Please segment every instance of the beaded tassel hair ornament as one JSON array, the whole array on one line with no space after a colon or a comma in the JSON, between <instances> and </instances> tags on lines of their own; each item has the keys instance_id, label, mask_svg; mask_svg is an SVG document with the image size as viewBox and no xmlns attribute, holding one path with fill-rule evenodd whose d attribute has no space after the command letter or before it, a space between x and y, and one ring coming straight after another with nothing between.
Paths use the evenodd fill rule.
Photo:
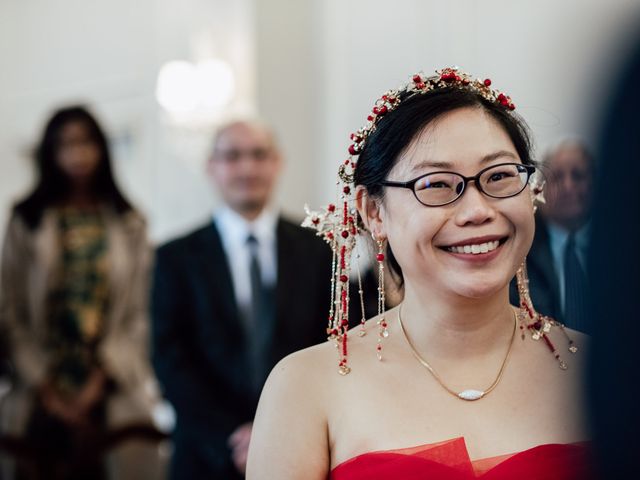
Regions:
<instances>
[{"instance_id":1,"label":"beaded tassel hair ornament","mask_svg":"<svg viewBox=\"0 0 640 480\"><path fill-rule=\"evenodd\" d=\"M568 370L568 366L551 340L548 335L552 327L558 327L561 331L567 342L568 351L572 354L577 353L578 349L573 339L571 339L563 324L548 316L543 315L536 311L530 296L529 285L526 262L526 258L516 272L516 279L518 290L520 304L519 305L518 319L521 332L521 337L524 342L528 330L531 334L532 339L537 341L542 339L547 347L554 356L561 370ZM544 182L538 182L531 187L534 213L536 212L538 205L545 202L544 194L543 190Z\"/></svg>"},{"instance_id":2,"label":"beaded tassel hair ornament","mask_svg":"<svg viewBox=\"0 0 640 480\"><path fill-rule=\"evenodd\" d=\"M459 89L473 92L490 102L495 103L510 111L516 108L509 96L491 88L492 80L475 78L454 67L437 70L435 75L427 76L422 73L414 74L408 83L398 88L385 92L376 102L367 118L367 123L350 137L352 142L348 149L349 157L340 164L338 171L338 201L329 205L320 211L312 211L305 205L306 217L301 226L314 229L330 246L333 252L330 305L327 330L328 338L335 343L339 356L338 371L343 376L350 372L348 361L349 290L352 259L359 235L365 228L359 219L354 200L355 189L354 176L358 157L365 147L367 140L377 127L383 117L397 108L404 101L415 96L442 89ZM521 308L519 316L523 338L525 330L530 330L535 340L543 338L560 363L561 368L567 368L546 334L552 325L562 325L547 317L541 316L534 310L528 292L526 269L523 264L517 276L521 300ZM382 360L383 341L388 335L385 313L384 269L385 254L383 241L373 238L379 247L375 258L378 266L378 337L376 349L377 359ZM362 317L359 335L366 335L363 295L358 253L356 253L357 274ZM533 201L544 201L542 195L542 183L532 185ZM573 343L567 336L572 354L577 350Z\"/></svg>"}]
</instances>

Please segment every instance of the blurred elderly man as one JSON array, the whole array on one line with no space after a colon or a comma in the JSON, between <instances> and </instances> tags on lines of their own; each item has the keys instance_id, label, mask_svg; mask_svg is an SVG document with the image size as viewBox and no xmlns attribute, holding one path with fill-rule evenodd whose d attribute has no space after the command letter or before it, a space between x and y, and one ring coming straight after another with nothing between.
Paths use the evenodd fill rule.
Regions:
<instances>
[{"instance_id":1,"label":"blurred elderly man","mask_svg":"<svg viewBox=\"0 0 640 480\"><path fill-rule=\"evenodd\" d=\"M541 209L541 213L551 228L559 229L566 233L575 233L578 237L584 231L590 217L593 189L594 164L592 156L587 150L584 144L576 140L565 140L548 152L544 159L542 167L547 179L545 195L546 202Z\"/></svg>"},{"instance_id":2,"label":"blurred elderly man","mask_svg":"<svg viewBox=\"0 0 640 480\"><path fill-rule=\"evenodd\" d=\"M536 234L527 260L532 300L540 312L558 319L571 328L589 332L586 307L587 294L586 256L587 252L595 166L593 158L583 142L575 139L564 139L549 150L543 159L542 170L546 180L545 195L546 203L542 205L537 219ZM512 299L516 298L512 289Z\"/></svg>"},{"instance_id":3,"label":"blurred elderly man","mask_svg":"<svg viewBox=\"0 0 640 480\"><path fill-rule=\"evenodd\" d=\"M272 133L261 123L243 121L228 124L218 131L207 169L210 179L225 203L203 227L158 249L152 302L154 365L165 394L177 413L171 479L243 479L253 418L262 386L274 364L289 353L324 340L325 312L328 304L331 255L328 246L311 232L282 218L271 201L283 162Z\"/></svg>"}]
</instances>

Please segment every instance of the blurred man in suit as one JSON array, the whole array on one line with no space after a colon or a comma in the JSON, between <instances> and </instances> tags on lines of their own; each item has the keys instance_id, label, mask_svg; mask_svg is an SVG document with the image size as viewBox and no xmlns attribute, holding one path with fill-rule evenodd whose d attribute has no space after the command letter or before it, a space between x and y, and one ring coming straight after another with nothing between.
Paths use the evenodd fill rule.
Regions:
<instances>
[{"instance_id":1,"label":"blurred man in suit","mask_svg":"<svg viewBox=\"0 0 640 480\"><path fill-rule=\"evenodd\" d=\"M536 309L565 323L568 327L587 332L589 331L586 302L587 298L587 279L586 266L595 163L592 156L583 143L575 139L565 139L549 150L543 159L542 172L546 180L545 193L546 203L542 205L536 219L536 231L532 247L527 259L531 296ZM511 294L513 302L517 303L517 289L512 288Z\"/></svg>"},{"instance_id":2,"label":"blurred man in suit","mask_svg":"<svg viewBox=\"0 0 640 480\"><path fill-rule=\"evenodd\" d=\"M208 223L195 231L158 249L152 303L154 365L165 395L177 412L171 478L184 480L209 478L224 479L243 478L252 422L262 385L274 364L289 353L324 340L329 297L331 254L327 245L312 232L282 218L271 201L283 162L270 130L260 123L244 121L228 124L218 131L206 171L225 203Z\"/></svg>"}]
</instances>

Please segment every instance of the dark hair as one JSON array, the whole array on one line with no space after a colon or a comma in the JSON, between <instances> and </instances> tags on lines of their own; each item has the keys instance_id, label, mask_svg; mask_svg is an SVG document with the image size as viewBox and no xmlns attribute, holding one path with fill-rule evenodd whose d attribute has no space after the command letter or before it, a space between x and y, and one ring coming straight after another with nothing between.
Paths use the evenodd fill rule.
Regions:
<instances>
[{"instance_id":1,"label":"dark hair","mask_svg":"<svg viewBox=\"0 0 640 480\"><path fill-rule=\"evenodd\" d=\"M63 200L71 187L68 177L59 167L56 159L60 145L62 129L70 123L78 122L83 124L86 128L90 138L96 145L100 154L100 161L92 179L92 193L102 202L110 206L118 214L123 214L133 208L122 194L116 184L112 173L111 160L106 137L96 120L87 109L81 106L70 106L56 111L47 123L42 137L36 151L35 158L38 178L36 186L28 196L14 207L14 212L20 215L31 229L35 229L39 225L44 209Z\"/></svg>"},{"instance_id":2,"label":"dark hair","mask_svg":"<svg viewBox=\"0 0 640 480\"><path fill-rule=\"evenodd\" d=\"M354 184L366 187L369 196L381 198L384 192L381 182L385 180L403 152L423 129L447 113L462 108L478 108L483 110L499 123L511 139L520 158L524 164L534 164L531 155L531 143L527 126L521 118L503 106L487 100L475 92L456 88L448 88L411 96L405 92L400 98L401 102L398 107L381 119L375 130L368 138L358 160L354 175ZM402 270L388 245L386 258L392 270L398 278L400 286L403 282Z\"/></svg>"}]
</instances>

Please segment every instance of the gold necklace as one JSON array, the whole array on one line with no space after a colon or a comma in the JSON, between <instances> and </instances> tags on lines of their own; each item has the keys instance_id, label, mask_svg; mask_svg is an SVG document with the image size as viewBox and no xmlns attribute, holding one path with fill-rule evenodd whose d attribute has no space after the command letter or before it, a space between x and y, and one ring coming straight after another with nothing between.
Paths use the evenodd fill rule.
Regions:
<instances>
[{"instance_id":1,"label":"gold necklace","mask_svg":"<svg viewBox=\"0 0 640 480\"><path fill-rule=\"evenodd\" d=\"M491 392L497 385L501 379L512 349L517 328L517 316L514 311L514 326L508 349L499 371L494 381L486 390L482 391L474 389L467 389L460 392L456 392L447 386L429 363L421 357L408 337L404 329L401 316L401 312L402 304L398 309L398 320L401 331L414 356L433 376L444 389L451 394L463 400L470 401L479 400Z\"/></svg>"}]
</instances>

